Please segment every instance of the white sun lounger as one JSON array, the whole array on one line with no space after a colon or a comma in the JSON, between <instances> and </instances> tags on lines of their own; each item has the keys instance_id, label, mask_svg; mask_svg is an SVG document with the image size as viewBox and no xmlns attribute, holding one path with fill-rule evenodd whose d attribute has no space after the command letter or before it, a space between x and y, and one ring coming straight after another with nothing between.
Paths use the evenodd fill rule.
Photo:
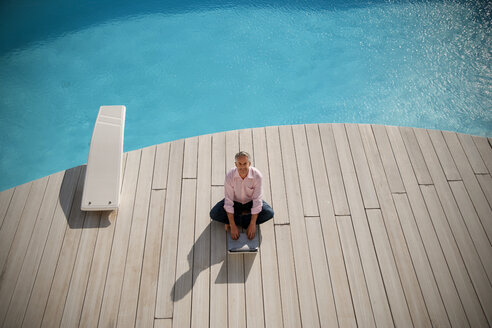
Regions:
<instances>
[{"instance_id":1,"label":"white sun lounger","mask_svg":"<svg viewBox=\"0 0 492 328\"><path fill-rule=\"evenodd\" d=\"M118 208L120 201L120 193L122 178L122 166L123 144L126 106L101 106L98 114L91 141L87 165L81 208L84 211L90 211L113 210Z\"/></svg>"}]
</instances>

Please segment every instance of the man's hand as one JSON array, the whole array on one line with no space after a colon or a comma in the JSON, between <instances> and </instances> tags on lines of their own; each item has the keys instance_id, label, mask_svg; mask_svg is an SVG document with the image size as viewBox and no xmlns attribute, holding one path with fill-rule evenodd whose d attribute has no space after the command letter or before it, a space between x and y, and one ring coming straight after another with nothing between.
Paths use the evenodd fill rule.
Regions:
<instances>
[{"instance_id":1,"label":"man's hand","mask_svg":"<svg viewBox=\"0 0 492 328\"><path fill-rule=\"evenodd\" d=\"M230 225L230 231L231 237L233 240L237 240L239 237L239 231L236 225Z\"/></svg>"},{"instance_id":2,"label":"man's hand","mask_svg":"<svg viewBox=\"0 0 492 328\"><path fill-rule=\"evenodd\" d=\"M239 237L239 231L236 224L235 223L234 218L234 214L232 213L227 212L228 222L229 220L229 225L226 225L226 231L229 226L230 230L231 237L233 240L237 240Z\"/></svg>"},{"instance_id":3,"label":"man's hand","mask_svg":"<svg viewBox=\"0 0 492 328\"><path fill-rule=\"evenodd\" d=\"M252 223L250 223L247 229L247 233L248 237L250 240L254 238L256 233L256 224Z\"/></svg>"}]
</instances>

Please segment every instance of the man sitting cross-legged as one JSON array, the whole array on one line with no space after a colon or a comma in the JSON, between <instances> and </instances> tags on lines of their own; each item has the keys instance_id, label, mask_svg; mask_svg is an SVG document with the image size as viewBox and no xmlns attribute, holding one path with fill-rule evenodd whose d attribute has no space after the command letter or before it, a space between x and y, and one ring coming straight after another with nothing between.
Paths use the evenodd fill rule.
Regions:
<instances>
[{"instance_id":1,"label":"man sitting cross-legged","mask_svg":"<svg viewBox=\"0 0 492 328\"><path fill-rule=\"evenodd\" d=\"M254 239L256 232L256 224L261 224L272 218L274 214L273 210L262 198L263 193L262 186L262 175L259 170L251 166L250 157L247 152L241 151L235 155L235 167L227 172L224 184L225 194L225 198L217 203L211 210L210 215L213 220L224 223L226 231L230 229L231 238L235 240L239 238L239 233L238 226L242 227L247 230L248 239Z\"/></svg>"}]
</instances>

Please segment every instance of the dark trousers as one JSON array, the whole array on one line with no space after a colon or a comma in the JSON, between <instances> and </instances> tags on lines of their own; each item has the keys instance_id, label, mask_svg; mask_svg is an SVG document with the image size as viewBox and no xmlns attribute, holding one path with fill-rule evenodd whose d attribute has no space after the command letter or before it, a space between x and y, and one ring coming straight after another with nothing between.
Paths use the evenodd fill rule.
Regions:
<instances>
[{"instance_id":1,"label":"dark trousers","mask_svg":"<svg viewBox=\"0 0 492 328\"><path fill-rule=\"evenodd\" d=\"M243 204L234 201L234 220L237 226L243 227L245 230L249 226L251 219L251 214L240 214L244 211L250 212L253 202L251 201L245 204ZM225 200L223 199L214 206L210 212L210 217L214 220L225 224L229 224L227 213L224 208L224 204ZM256 223L261 224L269 220L274 216L274 212L270 205L263 201L262 209L258 216Z\"/></svg>"}]
</instances>

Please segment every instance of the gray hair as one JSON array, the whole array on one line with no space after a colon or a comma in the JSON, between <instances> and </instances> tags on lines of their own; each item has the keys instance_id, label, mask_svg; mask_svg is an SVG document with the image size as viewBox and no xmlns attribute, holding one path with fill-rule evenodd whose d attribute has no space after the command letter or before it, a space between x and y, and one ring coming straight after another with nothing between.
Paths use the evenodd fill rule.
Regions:
<instances>
[{"instance_id":1,"label":"gray hair","mask_svg":"<svg viewBox=\"0 0 492 328\"><path fill-rule=\"evenodd\" d=\"M248 157L248 161L251 161L251 158L248 152L244 151L238 151L240 152L236 153L235 157L235 161L239 160L237 159L244 156Z\"/></svg>"}]
</instances>

